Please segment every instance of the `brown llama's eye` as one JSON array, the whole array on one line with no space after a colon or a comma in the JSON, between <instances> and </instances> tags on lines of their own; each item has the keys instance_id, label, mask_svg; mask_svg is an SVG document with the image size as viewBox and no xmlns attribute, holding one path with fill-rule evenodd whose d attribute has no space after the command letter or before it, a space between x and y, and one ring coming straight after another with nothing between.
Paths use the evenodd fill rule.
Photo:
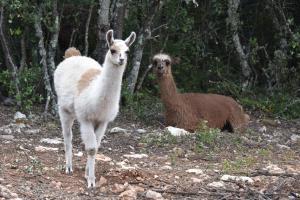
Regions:
<instances>
[{"instance_id":1,"label":"brown llama's eye","mask_svg":"<svg viewBox=\"0 0 300 200\"><path fill-rule=\"evenodd\" d=\"M116 50L112 49L110 49L111 53L112 54L116 53Z\"/></svg>"}]
</instances>

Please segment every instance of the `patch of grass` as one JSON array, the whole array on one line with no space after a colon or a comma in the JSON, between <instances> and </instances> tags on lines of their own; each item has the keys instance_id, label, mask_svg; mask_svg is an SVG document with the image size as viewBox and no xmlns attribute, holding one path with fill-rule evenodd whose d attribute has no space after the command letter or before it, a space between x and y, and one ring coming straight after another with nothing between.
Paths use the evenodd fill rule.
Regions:
<instances>
[{"instance_id":1,"label":"patch of grass","mask_svg":"<svg viewBox=\"0 0 300 200\"><path fill-rule=\"evenodd\" d=\"M177 144L178 142L178 138L174 136L167 132L160 134L148 134L142 137L140 142L143 143L147 144L147 146L150 146L163 147L170 144Z\"/></svg>"},{"instance_id":2,"label":"patch of grass","mask_svg":"<svg viewBox=\"0 0 300 200\"><path fill-rule=\"evenodd\" d=\"M257 159L255 157L249 156L248 157L240 158L233 161L232 161L225 159L222 163L222 171L225 173L241 172L253 166L257 163Z\"/></svg>"},{"instance_id":3,"label":"patch of grass","mask_svg":"<svg viewBox=\"0 0 300 200\"><path fill-rule=\"evenodd\" d=\"M220 134L220 129L213 128L209 128L207 125L207 121L202 121L204 122L201 122L196 130L196 148L199 150L203 149L205 147L213 148L217 146L214 144L218 143L218 139Z\"/></svg>"},{"instance_id":4,"label":"patch of grass","mask_svg":"<svg viewBox=\"0 0 300 200\"><path fill-rule=\"evenodd\" d=\"M25 167L24 171L29 174L42 174L43 170L43 167L41 161L39 160L35 157L30 156L29 159L30 157L30 164Z\"/></svg>"},{"instance_id":5,"label":"patch of grass","mask_svg":"<svg viewBox=\"0 0 300 200\"><path fill-rule=\"evenodd\" d=\"M266 157L270 156L271 152L269 149L259 149L258 151L258 155L262 157Z\"/></svg>"}]
</instances>

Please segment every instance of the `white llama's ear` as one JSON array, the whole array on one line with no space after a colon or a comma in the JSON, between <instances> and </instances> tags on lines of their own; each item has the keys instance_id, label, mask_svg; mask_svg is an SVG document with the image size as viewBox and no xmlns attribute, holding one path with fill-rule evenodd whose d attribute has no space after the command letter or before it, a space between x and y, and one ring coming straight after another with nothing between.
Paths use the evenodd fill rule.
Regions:
<instances>
[{"instance_id":1,"label":"white llama's ear","mask_svg":"<svg viewBox=\"0 0 300 200\"><path fill-rule=\"evenodd\" d=\"M106 37L107 43L109 47L114 43L113 30L112 29L110 30L106 33Z\"/></svg>"},{"instance_id":2,"label":"white llama's ear","mask_svg":"<svg viewBox=\"0 0 300 200\"><path fill-rule=\"evenodd\" d=\"M136 38L136 33L135 32L131 32L130 36L125 40L126 45L129 47L130 47L135 40Z\"/></svg>"}]
</instances>

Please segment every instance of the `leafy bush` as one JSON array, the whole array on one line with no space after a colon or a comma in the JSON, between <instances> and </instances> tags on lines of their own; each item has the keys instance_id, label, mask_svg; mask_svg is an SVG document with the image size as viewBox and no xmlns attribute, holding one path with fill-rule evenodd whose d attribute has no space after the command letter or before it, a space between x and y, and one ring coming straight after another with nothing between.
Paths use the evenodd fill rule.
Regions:
<instances>
[{"instance_id":1,"label":"leafy bush","mask_svg":"<svg viewBox=\"0 0 300 200\"><path fill-rule=\"evenodd\" d=\"M209 128L207 125L207 121L202 121L198 126L196 130L196 139L197 147L198 149L202 149L207 146L211 148L213 148L215 147L215 143L217 143L218 137L220 134L220 129L214 128Z\"/></svg>"},{"instance_id":2,"label":"leafy bush","mask_svg":"<svg viewBox=\"0 0 300 200\"><path fill-rule=\"evenodd\" d=\"M30 110L33 106L36 103L40 103L44 99L43 98L40 91L38 91L38 87L40 86L40 81L42 76L40 67L32 67L30 68L26 68L19 74L20 88L20 96L17 96L13 82L11 78L10 72L7 70L0 72L0 84L4 86L4 90L8 91L9 95L16 98L16 100L21 100L22 105L21 109L26 110Z\"/></svg>"},{"instance_id":3,"label":"leafy bush","mask_svg":"<svg viewBox=\"0 0 300 200\"><path fill-rule=\"evenodd\" d=\"M281 117L289 119L295 118L299 118L300 116L300 98L295 96L292 96L288 94L284 94L280 93L272 96L266 96L255 98L245 97L240 99L241 104L248 108L248 109L255 110L259 110L265 113L274 117Z\"/></svg>"}]
</instances>

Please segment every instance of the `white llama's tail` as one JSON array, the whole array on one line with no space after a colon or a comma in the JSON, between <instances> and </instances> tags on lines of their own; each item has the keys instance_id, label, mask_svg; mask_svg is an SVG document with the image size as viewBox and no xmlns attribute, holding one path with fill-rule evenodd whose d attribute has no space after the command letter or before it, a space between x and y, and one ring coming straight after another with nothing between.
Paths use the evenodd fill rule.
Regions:
<instances>
[{"instance_id":1,"label":"white llama's tail","mask_svg":"<svg viewBox=\"0 0 300 200\"><path fill-rule=\"evenodd\" d=\"M79 50L74 47L72 47L68 48L65 52L64 57L64 59L74 56L81 56L81 54Z\"/></svg>"}]
</instances>

